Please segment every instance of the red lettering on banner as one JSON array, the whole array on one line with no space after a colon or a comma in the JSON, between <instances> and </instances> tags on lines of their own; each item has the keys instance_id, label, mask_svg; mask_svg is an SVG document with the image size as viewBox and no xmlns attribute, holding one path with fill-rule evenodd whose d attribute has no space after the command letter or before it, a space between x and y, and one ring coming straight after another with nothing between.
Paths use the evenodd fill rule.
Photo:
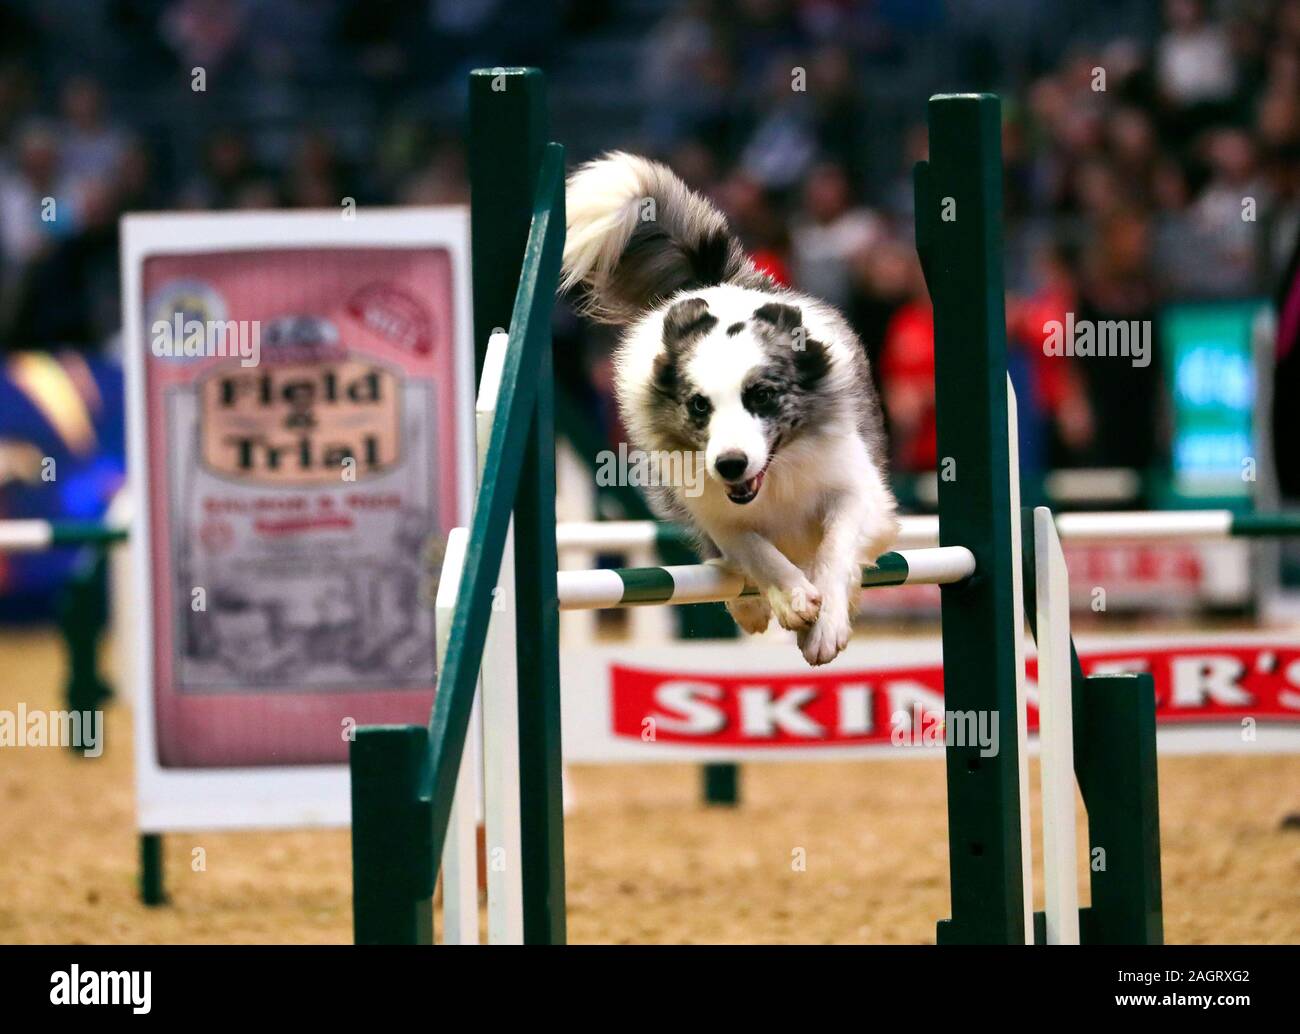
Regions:
<instances>
[{"instance_id":1,"label":"red lettering on banner","mask_svg":"<svg viewBox=\"0 0 1300 1034\"><path fill-rule=\"evenodd\" d=\"M1068 566L1073 577L1083 582L1123 586L1127 588L1143 587L1158 588L1186 587L1194 588L1200 585L1204 575L1200 556L1195 547L1162 545L1156 546L1134 545L1113 546L1109 545L1067 545L1065 550Z\"/></svg>"},{"instance_id":2,"label":"red lettering on banner","mask_svg":"<svg viewBox=\"0 0 1300 1034\"><path fill-rule=\"evenodd\" d=\"M937 665L824 672L726 674L653 670L615 665L610 670L612 724L614 735L643 740L648 722L656 742L712 746L833 747L889 744L896 720L905 729L916 713L942 718L942 668ZM1257 722L1300 726L1300 647L1276 645L1238 646L1213 644L1157 650L1109 651L1082 655L1081 663L1086 674L1150 671L1154 678L1158 724L1235 723L1247 717ZM1033 689L1037 663L1027 662L1029 686L1028 728L1036 731L1037 717Z\"/></svg>"}]
</instances>

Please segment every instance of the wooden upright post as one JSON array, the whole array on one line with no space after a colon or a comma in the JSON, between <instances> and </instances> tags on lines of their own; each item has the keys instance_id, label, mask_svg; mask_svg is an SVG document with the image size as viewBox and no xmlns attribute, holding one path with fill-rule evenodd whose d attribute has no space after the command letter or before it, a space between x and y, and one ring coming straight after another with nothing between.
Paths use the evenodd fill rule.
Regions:
<instances>
[{"instance_id":1,"label":"wooden upright post","mask_svg":"<svg viewBox=\"0 0 1300 1034\"><path fill-rule=\"evenodd\" d=\"M429 751L428 732L423 726L360 727L350 747L351 782L354 938L357 944L432 944L432 901L437 865L429 801L421 797L420 777Z\"/></svg>"},{"instance_id":2,"label":"wooden upright post","mask_svg":"<svg viewBox=\"0 0 1300 1034\"><path fill-rule=\"evenodd\" d=\"M977 744L951 745L946 749L952 918L938 925L939 943L1025 943L1025 927L1017 737L1015 644L1022 631L1014 606L1005 323L1002 275L1000 109L998 97L985 94L936 96L929 101L930 157L917 166L915 178L917 244L934 306L939 490L941 545L965 545L976 556L977 572L970 580L941 589L946 709L986 716L998 729L998 753L985 758Z\"/></svg>"},{"instance_id":3,"label":"wooden upright post","mask_svg":"<svg viewBox=\"0 0 1300 1034\"><path fill-rule=\"evenodd\" d=\"M548 130L543 72L535 68L476 69L469 75L469 120L467 153L470 181L473 312L477 383L489 339L495 328L508 329L532 218L535 190Z\"/></svg>"},{"instance_id":4,"label":"wooden upright post","mask_svg":"<svg viewBox=\"0 0 1300 1034\"><path fill-rule=\"evenodd\" d=\"M515 580L518 704L521 859L506 859L506 864L522 866L524 943L562 943L565 938L565 915L558 650L558 598L556 589L554 375L548 338L538 362L535 403L514 505ZM481 359L492 330L509 326L535 205L538 177L547 135L544 76L536 69L479 69L470 75L470 131L471 211L476 349ZM559 196L549 218L564 226L563 190Z\"/></svg>"},{"instance_id":5,"label":"wooden upright post","mask_svg":"<svg viewBox=\"0 0 1300 1034\"><path fill-rule=\"evenodd\" d=\"M540 133L541 73L531 69L476 71L471 77L474 268L476 339L484 347L492 329L509 323L510 337L450 631L428 727L359 728L352 750L354 930L358 941L392 940L409 943L429 938L424 909L448 829L511 512L515 517L521 713L520 735L529 746L520 757L523 857L512 862L543 871L524 880L525 939L544 942L564 939L561 800L551 338L551 317L559 279L564 239L564 154L557 144L539 148L537 167L526 173L520 165L531 151L520 143ZM516 199L527 181L519 254L506 249L501 240L515 231Z\"/></svg>"}]
</instances>

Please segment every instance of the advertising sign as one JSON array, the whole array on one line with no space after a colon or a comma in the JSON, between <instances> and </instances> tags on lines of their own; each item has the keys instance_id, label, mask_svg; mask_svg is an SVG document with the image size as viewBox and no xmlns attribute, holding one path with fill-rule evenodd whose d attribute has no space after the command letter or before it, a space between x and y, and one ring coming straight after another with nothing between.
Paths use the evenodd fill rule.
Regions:
<instances>
[{"instance_id":1,"label":"advertising sign","mask_svg":"<svg viewBox=\"0 0 1300 1034\"><path fill-rule=\"evenodd\" d=\"M140 531L132 539L137 595L137 746L142 830L348 821L347 761L350 732L359 724L426 722L436 679L431 591L447 533L466 520L473 498L472 392L467 217L457 209L409 209L342 216L338 213L131 216L124 220L124 348L129 390L129 472Z\"/></svg>"}]
</instances>

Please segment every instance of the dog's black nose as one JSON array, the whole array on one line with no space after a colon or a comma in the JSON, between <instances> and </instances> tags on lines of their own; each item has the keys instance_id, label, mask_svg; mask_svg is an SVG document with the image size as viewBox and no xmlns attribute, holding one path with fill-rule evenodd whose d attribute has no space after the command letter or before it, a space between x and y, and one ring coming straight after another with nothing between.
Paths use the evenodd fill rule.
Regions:
<instances>
[{"instance_id":1,"label":"dog's black nose","mask_svg":"<svg viewBox=\"0 0 1300 1034\"><path fill-rule=\"evenodd\" d=\"M715 468L720 476L727 481L735 481L743 475L748 465L748 458L744 453L736 451L720 454L715 463Z\"/></svg>"}]
</instances>

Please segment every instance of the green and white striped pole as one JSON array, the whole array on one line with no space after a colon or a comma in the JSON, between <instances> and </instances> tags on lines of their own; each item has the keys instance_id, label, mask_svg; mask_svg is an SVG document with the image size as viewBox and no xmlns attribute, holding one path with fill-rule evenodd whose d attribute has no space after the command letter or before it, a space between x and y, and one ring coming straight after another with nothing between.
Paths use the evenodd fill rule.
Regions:
<instances>
[{"instance_id":1,"label":"green and white striped pole","mask_svg":"<svg viewBox=\"0 0 1300 1034\"><path fill-rule=\"evenodd\" d=\"M1291 512L1246 514L1218 508L1214 510L1085 512L1055 514L1058 536L1066 544L1093 544L1156 541L1218 541L1239 538L1275 538L1300 537L1300 513ZM557 524L557 549L620 552L658 545L682 545L691 542L685 527L669 522L646 520L623 521L574 521ZM116 544L128 540L130 528L97 521L17 519L0 521L0 552L38 552L58 547L92 544ZM899 549L929 548L940 542L937 515L909 515L900 518Z\"/></svg>"},{"instance_id":2,"label":"green and white striped pole","mask_svg":"<svg viewBox=\"0 0 1300 1034\"><path fill-rule=\"evenodd\" d=\"M129 529L99 521L22 519L0 520L0 553L17 553L40 552L59 547L93 544L109 545L126 541Z\"/></svg>"},{"instance_id":3,"label":"green and white striped pole","mask_svg":"<svg viewBox=\"0 0 1300 1034\"><path fill-rule=\"evenodd\" d=\"M560 610L600 609L644 605L709 603L723 602L758 593L740 574L733 573L715 564L557 572ZM975 572L975 558L969 549L955 546L887 553L881 556L876 565L862 568L861 586L867 588L916 584L954 584L969 577Z\"/></svg>"},{"instance_id":4,"label":"green and white striped pole","mask_svg":"<svg viewBox=\"0 0 1300 1034\"><path fill-rule=\"evenodd\" d=\"M1055 514L1058 535L1065 544L1092 544L1175 541L1220 541L1237 538L1279 538L1300 536L1300 512L1244 514L1218 508L1214 510L1084 512ZM688 542L687 531L675 523L648 521L587 521L562 523L557 526L557 546L562 550L593 549L615 552L663 543ZM900 534L895 547L899 549L929 548L939 544L939 519L933 515L910 515L899 518Z\"/></svg>"},{"instance_id":5,"label":"green and white striped pole","mask_svg":"<svg viewBox=\"0 0 1300 1034\"><path fill-rule=\"evenodd\" d=\"M1135 541L1217 541L1238 538L1286 537L1300 535L1300 513L1247 514L1224 510L1194 510L1190 511L1145 511L1059 514L1055 517L1059 537L1066 543L1099 543Z\"/></svg>"}]
</instances>

